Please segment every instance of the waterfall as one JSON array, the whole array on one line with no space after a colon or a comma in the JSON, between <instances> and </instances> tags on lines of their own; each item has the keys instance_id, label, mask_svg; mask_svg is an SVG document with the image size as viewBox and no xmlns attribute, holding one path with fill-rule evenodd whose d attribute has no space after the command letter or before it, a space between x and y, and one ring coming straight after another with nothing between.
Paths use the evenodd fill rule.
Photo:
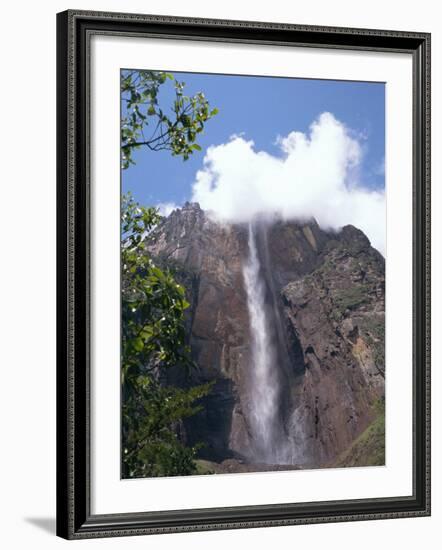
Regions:
<instances>
[{"instance_id":1,"label":"waterfall","mask_svg":"<svg viewBox=\"0 0 442 550\"><path fill-rule=\"evenodd\" d=\"M250 222L248 232L248 239L249 255L248 260L243 269L246 292L252 343L251 356L253 367L251 374L250 411L250 421L255 447L254 451L260 461L277 463L277 425L279 388L277 383L276 360L273 343L271 339L266 312L265 288L261 272L261 268L257 251L255 225Z\"/></svg>"},{"instance_id":2,"label":"waterfall","mask_svg":"<svg viewBox=\"0 0 442 550\"><path fill-rule=\"evenodd\" d=\"M281 321L275 299L273 285L268 280L270 270L265 227L261 226L264 249L263 255L266 269L260 263L257 244L257 224L250 223L248 229L248 244L249 254L243 269L243 274L247 300L251 339L250 389L249 396L249 421L252 438L251 460L272 464L302 464L303 431L299 416L299 411L295 410L287 421L289 426L285 427L280 408L281 402L281 386L283 378L283 358L286 348Z\"/></svg>"}]
</instances>

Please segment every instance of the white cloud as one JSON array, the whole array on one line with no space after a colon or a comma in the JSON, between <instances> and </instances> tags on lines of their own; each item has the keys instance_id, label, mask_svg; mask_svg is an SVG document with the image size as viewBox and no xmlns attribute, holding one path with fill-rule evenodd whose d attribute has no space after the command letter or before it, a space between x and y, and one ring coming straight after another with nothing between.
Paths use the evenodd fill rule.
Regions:
<instances>
[{"instance_id":1,"label":"white cloud","mask_svg":"<svg viewBox=\"0 0 442 550\"><path fill-rule=\"evenodd\" d=\"M179 206L172 202L165 202L163 203L157 203L156 207L161 215L166 217L170 215L172 211L178 208L179 208Z\"/></svg>"},{"instance_id":2,"label":"white cloud","mask_svg":"<svg viewBox=\"0 0 442 550\"><path fill-rule=\"evenodd\" d=\"M253 142L241 136L233 136L227 143L209 147L204 158L204 166L196 175L192 190L192 200L199 203L204 210L211 211L217 220L229 222L245 222L260 214L279 213L285 219L300 219L314 217L324 229L338 229L347 224L352 224L365 232L374 247L385 254L385 192L369 190L359 182L359 170L362 153L360 139L330 113L323 113L312 123L309 133L293 132L276 140L283 156L275 156L263 151L256 151Z\"/></svg>"}]
</instances>

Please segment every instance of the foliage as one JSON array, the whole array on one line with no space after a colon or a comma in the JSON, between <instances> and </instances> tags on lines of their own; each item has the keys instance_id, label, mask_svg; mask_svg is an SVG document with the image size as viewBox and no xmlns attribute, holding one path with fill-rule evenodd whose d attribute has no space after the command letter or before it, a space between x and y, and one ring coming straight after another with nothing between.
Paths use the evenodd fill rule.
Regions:
<instances>
[{"instance_id":1,"label":"foliage","mask_svg":"<svg viewBox=\"0 0 442 550\"><path fill-rule=\"evenodd\" d=\"M185 82L177 82L171 73L142 70L123 70L121 74L122 119L121 130L121 144L122 168L126 169L133 163L133 151L144 146L153 151L168 150L175 156L180 156L186 161L194 151L200 151L201 147L196 141L199 134L203 131L205 123L219 111L215 108L211 110L203 92L199 92L192 96L184 95ZM160 108L158 99L160 88L167 81L173 83L175 95L170 115Z\"/></svg>"},{"instance_id":2,"label":"foliage","mask_svg":"<svg viewBox=\"0 0 442 550\"><path fill-rule=\"evenodd\" d=\"M122 416L123 477L138 477L192 474L198 469L194 459L197 447L186 447L180 442L179 433L183 419L196 413L200 408L199 400L210 392L210 384L187 388L178 388L168 384L168 371L173 367L184 370L188 375L194 367L186 341L184 314L189 305L185 298L184 288L176 282L169 268L163 268L156 265L143 246L144 237L162 220L156 209L140 207L128 194L123 197L121 224L122 238L121 260L122 268ZM122 169L127 169L134 162L133 151L145 147L152 151L167 150L185 160L201 147L196 141L208 120L218 113L217 109L211 109L202 91L190 97L184 94L184 83L176 81L173 75L164 72L125 70L121 74L122 119L121 124L121 153ZM160 87L168 81L172 82L174 97L169 115L159 105Z\"/></svg>"},{"instance_id":3,"label":"foliage","mask_svg":"<svg viewBox=\"0 0 442 550\"><path fill-rule=\"evenodd\" d=\"M372 423L354 440L347 450L342 453L331 466L334 467L377 466L381 466L385 465L385 403L384 398L380 398L374 403L373 408L376 416Z\"/></svg>"},{"instance_id":4,"label":"foliage","mask_svg":"<svg viewBox=\"0 0 442 550\"><path fill-rule=\"evenodd\" d=\"M368 288L364 285L359 285L351 287L338 289L333 296L336 308L343 314L347 309L352 310L356 309L361 305L367 302L368 298Z\"/></svg>"},{"instance_id":5,"label":"foliage","mask_svg":"<svg viewBox=\"0 0 442 550\"><path fill-rule=\"evenodd\" d=\"M385 376L385 325L384 316L380 317L376 316L369 316L365 315L359 322L360 327L368 340L371 348L375 365L379 373L383 376Z\"/></svg>"},{"instance_id":6,"label":"foliage","mask_svg":"<svg viewBox=\"0 0 442 550\"><path fill-rule=\"evenodd\" d=\"M198 401L210 391L209 384L183 389L167 385L167 371L172 367L184 368L188 373L195 366L190 357L190 350L186 343L184 313L188 305L183 287L177 283L167 269L159 269L144 249L143 242L146 235L162 220L156 209L140 207L129 194L123 197L121 222L122 238L122 400L123 477L138 477L193 474L196 470L194 459L197 447L186 448L179 440L178 434L181 421L201 410Z\"/></svg>"}]
</instances>

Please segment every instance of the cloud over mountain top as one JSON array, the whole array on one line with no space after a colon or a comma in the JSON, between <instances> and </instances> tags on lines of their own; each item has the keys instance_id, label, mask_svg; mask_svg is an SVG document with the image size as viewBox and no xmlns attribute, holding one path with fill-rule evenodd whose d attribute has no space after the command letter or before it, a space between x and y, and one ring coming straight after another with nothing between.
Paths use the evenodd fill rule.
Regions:
<instances>
[{"instance_id":1,"label":"cloud over mountain top","mask_svg":"<svg viewBox=\"0 0 442 550\"><path fill-rule=\"evenodd\" d=\"M257 215L278 213L285 219L300 219L314 217L323 229L338 229L347 224L352 224L364 231L375 248L385 255L385 192L369 189L359 181L359 170L362 154L362 148L360 142L343 123L339 121L330 113L322 113L312 124L308 133L294 131L276 140L282 155L276 156L263 151L255 151L253 140L248 140L241 136L233 136L227 143L209 147L205 155L203 168L197 172L192 191L192 201L199 202L203 209L212 212L217 220L229 222L247 222Z\"/></svg>"}]
</instances>

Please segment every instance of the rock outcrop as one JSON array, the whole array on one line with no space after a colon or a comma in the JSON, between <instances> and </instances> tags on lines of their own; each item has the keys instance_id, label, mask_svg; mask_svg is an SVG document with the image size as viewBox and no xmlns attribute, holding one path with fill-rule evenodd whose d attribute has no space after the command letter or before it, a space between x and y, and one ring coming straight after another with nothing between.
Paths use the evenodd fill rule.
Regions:
<instances>
[{"instance_id":1,"label":"rock outcrop","mask_svg":"<svg viewBox=\"0 0 442 550\"><path fill-rule=\"evenodd\" d=\"M283 433L297 450L294 466L317 467L333 464L379 416L379 410L383 405L385 369L384 362L384 259L370 244L365 235L353 226L347 226L337 233L322 230L314 220L286 222L276 218L260 222L257 241L270 316L269 323L278 342L277 364L279 381L278 407ZM243 268L248 256L248 227L242 224L226 225L216 223L196 204L187 204L171 213L146 239L146 250L160 263L173 268L179 281L185 286L190 304L187 321L189 340L193 357L198 367L192 382L214 381L213 392L204 400L202 412L186 421L182 435L188 443L204 442L200 457L217 463L227 460L251 461L250 452L253 437L249 420L252 360L247 295L244 287ZM359 465L370 459L358 453ZM174 383L187 383L175 373Z\"/></svg>"}]
</instances>

